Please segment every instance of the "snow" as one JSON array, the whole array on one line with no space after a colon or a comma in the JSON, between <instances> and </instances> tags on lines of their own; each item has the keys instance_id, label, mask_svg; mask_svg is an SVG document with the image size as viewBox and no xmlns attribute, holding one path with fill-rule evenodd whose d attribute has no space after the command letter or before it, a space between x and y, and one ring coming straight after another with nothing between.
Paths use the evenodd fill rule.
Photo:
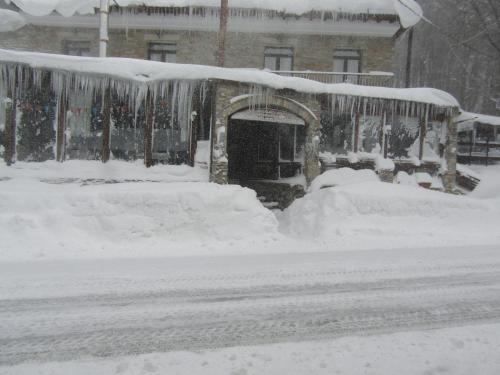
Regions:
<instances>
[{"instance_id":1,"label":"snow","mask_svg":"<svg viewBox=\"0 0 500 375\"><path fill-rule=\"evenodd\" d=\"M396 176L396 180L395 178L397 184L414 186L418 186L414 175L409 175L407 172L403 171L399 171Z\"/></svg>"},{"instance_id":2,"label":"snow","mask_svg":"<svg viewBox=\"0 0 500 375\"><path fill-rule=\"evenodd\" d=\"M278 224L274 215L260 204L254 191L236 186L223 186L199 181L205 178L207 171L184 166L155 167L147 170L142 166L121 162L111 162L100 167L97 162L71 162L60 164L51 162L38 164L17 163L12 169L0 163L0 221L2 244L0 255L1 260L87 257L138 256L148 254L175 256L186 255L188 250L208 253L220 243L226 243L225 250L233 241L272 240L277 234ZM132 182L137 180L161 182Z\"/></svg>"},{"instance_id":3,"label":"snow","mask_svg":"<svg viewBox=\"0 0 500 375\"><path fill-rule=\"evenodd\" d=\"M437 153L434 150L428 139L426 137L423 147L423 156L421 160L431 162L439 162L441 159ZM407 149L408 157L418 160L418 166L420 163L419 155L420 153L420 138L418 137L411 146Z\"/></svg>"},{"instance_id":4,"label":"snow","mask_svg":"<svg viewBox=\"0 0 500 375\"><path fill-rule=\"evenodd\" d=\"M431 176L427 173L423 172L417 172L416 174L415 172L415 177L418 184L427 184L432 185L433 180Z\"/></svg>"},{"instance_id":5,"label":"snow","mask_svg":"<svg viewBox=\"0 0 500 375\"><path fill-rule=\"evenodd\" d=\"M21 28L26 25L26 21L24 17L18 13L10 10L4 9L0 9L0 32L6 32L15 31Z\"/></svg>"},{"instance_id":6,"label":"snow","mask_svg":"<svg viewBox=\"0 0 500 375\"><path fill-rule=\"evenodd\" d=\"M71 180L76 180L81 183L87 180L124 182L129 181L176 182L208 182L208 172L201 168L194 168L184 165L157 165L150 168L145 168L142 160L138 160L134 162L112 161L105 163L98 161L70 160L63 163L52 161L48 161L41 163L17 162L9 168L0 161L0 179L29 179L58 181Z\"/></svg>"},{"instance_id":7,"label":"snow","mask_svg":"<svg viewBox=\"0 0 500 375\"><path fill-rule=\"evenodd\" d=\"M207 169L210 161L210 141L198 141L197 143L197 147L195 157L195 163L196 165L201 167L202 168Z\"/></svg>"},{"instance_id":8,"label":"snow","mask_svg":"<svg viewBox=\"0 0 500 375\"><path fill-rule=\"evenodd\" d=\"M495 126L500 126L500 116L494 116L475 113L464 111L462 109L460 114L455 120L456 124L457 122L459 131L464 131L471 130L475 122Z\"/></svg>"},{"instance_id":9,"label":"snow","mask_svg":"<svg viewBox=\"0 0 500 375\"><path fill-rule=\"evenodd\" d=\"M207 183L208 169L180 166L157 166L147 169L139 163L112 161L106 164L87 161L71 161L64 163L16 163L12 168L0 163L0 235L2 242L0 261L99 258L172 257L202 255L334 251L385 248L407 248L416 244L420 246L487 245L499 243L500 206L498 169L491 169L491 184L485 179L472 196L456 196L427 190L417 186L414 176L403 181L402 174L398 175L399 185L380 182L372 170L355 171L348 168L328 171L314 180L307 195L297 200L286 211L275 214L263 207L254 191L236 186L223 186Z\"/></svg>"},{"instance_id":10,"label":"snow","mask_svg":"<svg viewBox=\"0 0 500 375\"><path fill-rule=\"evenodd\" d=\"M392 171L395 169L395 165L393 161L389 159L384 158L382 155L376 155L375 160L375 166L377 171L388 170L388 171Z\"/></svg>"},{"instance_id":11,"label":"snow","mask_svg":"<svg viewBox=\"0 0 500 375\"><path fill-rule=\"evenodd\" d=\"M378 181L378 178L374 171L370 170L364 170L356 171L350 168L341 168L327 171L315 178L311 184L309 191L314 192L327 187L340 186L368 182Z\"/></svg>"},{"instance_id":12,"label":"snow","mask_svg":"<svg viewBox=\"0 0 500 375\"><path fill-rule=\"evenodd\" d=\"M486 324L425 331L346 337L334 340L238 347L193 352L189 351L178 351L108 359L84 359L66 362L31 363L10 367L0 367L0 372L4 375L26 375L30 374L47 375L102 375L115 374L130 375L156 373L163 374L182 374L197 375L226 374L237 375L274 374L301 375L305 374L326 375L336 374L343 375L385 375L397 373L398 369L404 369L404 375L439 374L467 375L471 374L496 375L500 372L500 357L497 352L500 345L500 324Z\"/></svg>"},{"instance_id":13,"label":"snow","mask_svg":"<svg viewBox=\"0 0 500 375\"><path fill-rule=\"evenodd\" d=\"M462 170L472 169L473 173L466 173L468 174L479 179L480 179L480 184L468 195L475 198L484 199L500 199L500 165L496 165L484 166L471 166L468 168L463 166L458 167Z\"/></svg>"},{"instance_id":14,"label":"snow","mask_svg":"<svg viewBox=\"0 0 500 375\"><path fill-rule=\"evenodd\" d=\"M91 79L97 77L116 80L114 86L119 87L123 86L123 81L129 84L139 85L138 92L145 93L145 88L141 85L149 85L153 86L161 82L177 80L193 81L198 80L225 80L263 86L275 89L288 89L311 94L325 94L400 100L401 101L431 104L441 107L458 108L459 104L454 97L443 91L430 88L415 88L405 89L356 85L347 83L333 84L326 84L302 78L282 76L261 70L253 69L225 68L187 64L175 64L124 58L105 58L81 57L7 50L0 49L0 64L19 64L26 65L34 69L46 69L55 71L61 74L58 79L62 85L63 79L72 80L72 73ZM88 85L92 82L84 82Z\"/></svg>"},{"instance_id":15,"label":"snow","mask_svg":"<svg viewBox=\"0 0 500 375\"><path fill-rule=\"evenodd\" d=\"M394 0L394 5L397 12L400 18L401 26L404 28L409 28L415 25L422 19L423 15L423 11L421 7L415 1L411 0Z\"/></svg>"},{"instance_id":16,"label":"snow","mask_svg":"<svg viewBox=\"0 0 500 375\"><path fill-rule=\"evenodd\" d=\"M402 174L397 177L400 184L389 184L375 181L375 176L368 171L356 171L345 169L326 171L313 182L310 191L304 198L297 200L285 211L280 219L282 231L292 237L319 241L333 249L355 249L405 247L417 244L424 246L462 245L475 243L488 244L499 244L500 238L497 227L500 222L500 201L498 197L498 186L496 196L483 193L493 198L483 200L447 194L413 186L413 182ZM496 177L494 182L499 183L500 178ZM329 185L334 187L319 189ZM478 189L478 196L483 196Z\"/></svg>"},{"instance_id":17,"label":"snow","mask_svg":"<svg viewBox=\"0 0 500 375\"><path fill-rule=\"evenodd\" d=\"M300 15L314 10L319 11L337 11L357 14L364 13L396 14L400 17L402 26L406 28L414 25L419 22L422 15L422 10L415 0L273 0L272 2L264 0L231 0L230 4L231 8L262 9L281 11ZM56 11L65 16L70 16L76 13L94 13L94 8L99 6L99 0L10 0L26 13L37 16L44 16ZM144 4L148 6L167 7L173 6L178 7L195 6L208 7L220 7L220 0L116 0L116 4L123 6L139 6Z\"/></svg>"}]
</instances>

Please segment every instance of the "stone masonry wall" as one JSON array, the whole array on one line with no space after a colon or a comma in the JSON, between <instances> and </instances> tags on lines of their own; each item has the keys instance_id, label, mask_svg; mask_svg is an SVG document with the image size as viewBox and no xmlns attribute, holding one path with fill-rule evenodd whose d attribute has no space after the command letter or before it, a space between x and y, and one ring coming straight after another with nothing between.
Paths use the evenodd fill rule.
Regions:
<instances>
[{"instance_id":1,"label":"stone masonry wall","mask_svg":"<svg viewBox=\"0 0 500 375\"><path fill-rule=\"evenodd\" d=\"M264 51L266 47L291 47L294 51L294 70L332 71L333 67L333 56L335 48L345 48L360 49L362 57L362 70L366 72L374 70L393 71L391 63L394 45L393 38L336 36L245 33L228 33L227 40L226 67L264 68ZM214 65L217 42L217 34L212 32L167 31L148 30L124 30L110 29L109 56L145 59L148 57L148 42L169 42L177 44L177 62ZM41 52L64 53L64 40L79 41L91 41L91 55L98 56L98 30L94 29L27 26L15 32L2 33L0 48L17 49Z\"/></svg>"}]
</instances>

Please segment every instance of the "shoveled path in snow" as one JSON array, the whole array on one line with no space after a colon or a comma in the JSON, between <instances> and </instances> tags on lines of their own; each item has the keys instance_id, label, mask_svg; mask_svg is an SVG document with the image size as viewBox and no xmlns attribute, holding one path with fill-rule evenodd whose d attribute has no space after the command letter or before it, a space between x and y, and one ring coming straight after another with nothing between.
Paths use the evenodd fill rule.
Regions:
<instances>
[{"instance_id":1,"label":"shoveled path in snow","mask_svg":"<svg viewBox=\"0 0 500 375\"><path fill-rule=\"evenodd\" d=\"M382 250L285 255L125 260L73 261L22 263L0 263L0 365L10 365L32 361L59 361L91 356L109 357L175 350L192 350L254 344L334 338L341 336L427 329L485 323L500 322L500 246L494 247L425 249L415 250Z\"/></svg>"}]
</instances>

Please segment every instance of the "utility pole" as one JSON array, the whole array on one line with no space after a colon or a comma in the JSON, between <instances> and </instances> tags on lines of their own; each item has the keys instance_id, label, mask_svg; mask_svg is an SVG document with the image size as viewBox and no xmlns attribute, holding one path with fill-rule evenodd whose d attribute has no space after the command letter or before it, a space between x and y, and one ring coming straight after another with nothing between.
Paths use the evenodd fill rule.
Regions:
<instances>
[{"instance_id":1,"label":"utility pole","mask_svg":"<svg viewBox=\"0 0 500 375\"><path fill-rule=\"evenodd\" d=\"M228 0L221 0L220 17L220 25L218 38L218 42L217 63L219 67L224 67L225 61L225 49L227 29L228 17Z\"/></svg>"},{"instance_id":2,"label":"utility pole","mask_svg":"<svg viewBox=\"0 0 500 375\"><path fill-rule=\"evenodd\" d=\"M101 117L102 115L103 140L101 152L101 158L104 163L108 162L110 158L111 118L111 87L106 87L103 92ZM107 57L107 51L109 39L108 28L109 30L109 0L100 0L100 12L99 53L99 57L103 58Z\"/></svg>"},{"instance_id":3,"label":"utility pole","mask_svg":"<svg viewBox=\"0 0 500 375\"><path fill-rule=\"evenodd\" d=\"M99 57L107 57L107 50L109 39L108 31L109 25L108 23L109 19L109 0L100 0L100 17L99 50Z\"/></svg>"},{"instance_id":4,"label":"utility pole","mask_svg":"<svg viewBox=\"0 0 500 375\"><path fill-rule=\"evenodd\" d=\"M413 27L409 29L408 39L407 52L406 68L405 87L408 88L411 86L411 77L412 63L413 41L414 31Z\"/></svg>"}]
</instances>

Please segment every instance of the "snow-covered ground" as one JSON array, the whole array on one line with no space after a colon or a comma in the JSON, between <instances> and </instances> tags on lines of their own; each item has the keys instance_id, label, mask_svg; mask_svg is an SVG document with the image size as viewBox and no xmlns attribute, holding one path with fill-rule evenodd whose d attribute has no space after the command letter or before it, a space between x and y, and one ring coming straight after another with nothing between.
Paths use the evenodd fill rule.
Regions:
<instances>
[{"instance_id":1,"label":"snow-covered ground","mask_svg":"<svg viewBox=\"0 0 500 375\"><path fill-rule=\"evenodd\" d=\"M404 363L405 374L498 374L498 352L500 321L500 253L497 247L477 247L380 250L322 253L140 259L84 260L8 263L0 263L0 374L103 374L107 373L144 374L312 374L398 374Z\"/></svg>"},{"instance_id":2,"label":"snow-covered ground","mask_svg":"<svg viewBox=\"0 0 500 375\"><path fill-rule=\"evenodd\" d=\"M499 198L500 196L500 164L494 164L496 165L484 166L478 165L468 166L468 168L475 172L477 176L481 179L481 183L479 185L470 195L471 197L484 199Z\"/></svg>"},{"instance_id":3,"label":"snow-covered ground","mask_svg":"<svg viewBox=\"0 0 500 375\"><path fill-rule=\"evenodd\" d=\"M135 375L139 374L240 375L284 374L291 375L301 375L305 374L324 375L340 374L349 375L386 375L403 373L407 375L469 375L473 374L496 375L500 372L500 358L498 352L500 345L500 325L482 325L476 326L417 332L408 332L365 337L354 336L328 341L279 344L259 346L238 347L209 351L160 353L112 359L84 360L59 363L29 364L0 369L3 375L68 375L107 375L112 374Z\"/></svg>"},{"instance_id":4,"label":"snow-covered ground","mask_svg":"<svg viewBox=\"0 0 500 375\"><path fill-rule=\"evenodd\" d=\"M250 189L207 183L207 170L182 166L158 166L147 170L140 164L73 161L66 163L17 163L13 168L0 164L0 374L78 374L297 374L394 374L403 369L405 374L500 374L500 232L499 167L474 169L483 180L477 191L468 196L454 196L413 186L380 183L371 171L336 170L319 178L305 197L280 214L265 209Z\"/></svg>"},{"instance_id":5,"label":"snow-covered ground","mask_svg":"<svg viewBox=\"0 0 500 375\"><path fill-rule=\"evenodd\" d=\"M320 176L313 184L310 193L282 213L273 213L262 207L253 191L236 186L221 186L208 183L207 170L182 166L158 166L147 170L140 163L72 161L65 163L17 163L13 168L0 164L0 261L90 258L208 255L331 251L453 245L487 245L500 243L500 200L498 196L496 169L491 169L478 189L470 197L456 196L426 190L417 186L395 185L379 182L373 172L343 169Z\"/></svg>"}]
</instances>

